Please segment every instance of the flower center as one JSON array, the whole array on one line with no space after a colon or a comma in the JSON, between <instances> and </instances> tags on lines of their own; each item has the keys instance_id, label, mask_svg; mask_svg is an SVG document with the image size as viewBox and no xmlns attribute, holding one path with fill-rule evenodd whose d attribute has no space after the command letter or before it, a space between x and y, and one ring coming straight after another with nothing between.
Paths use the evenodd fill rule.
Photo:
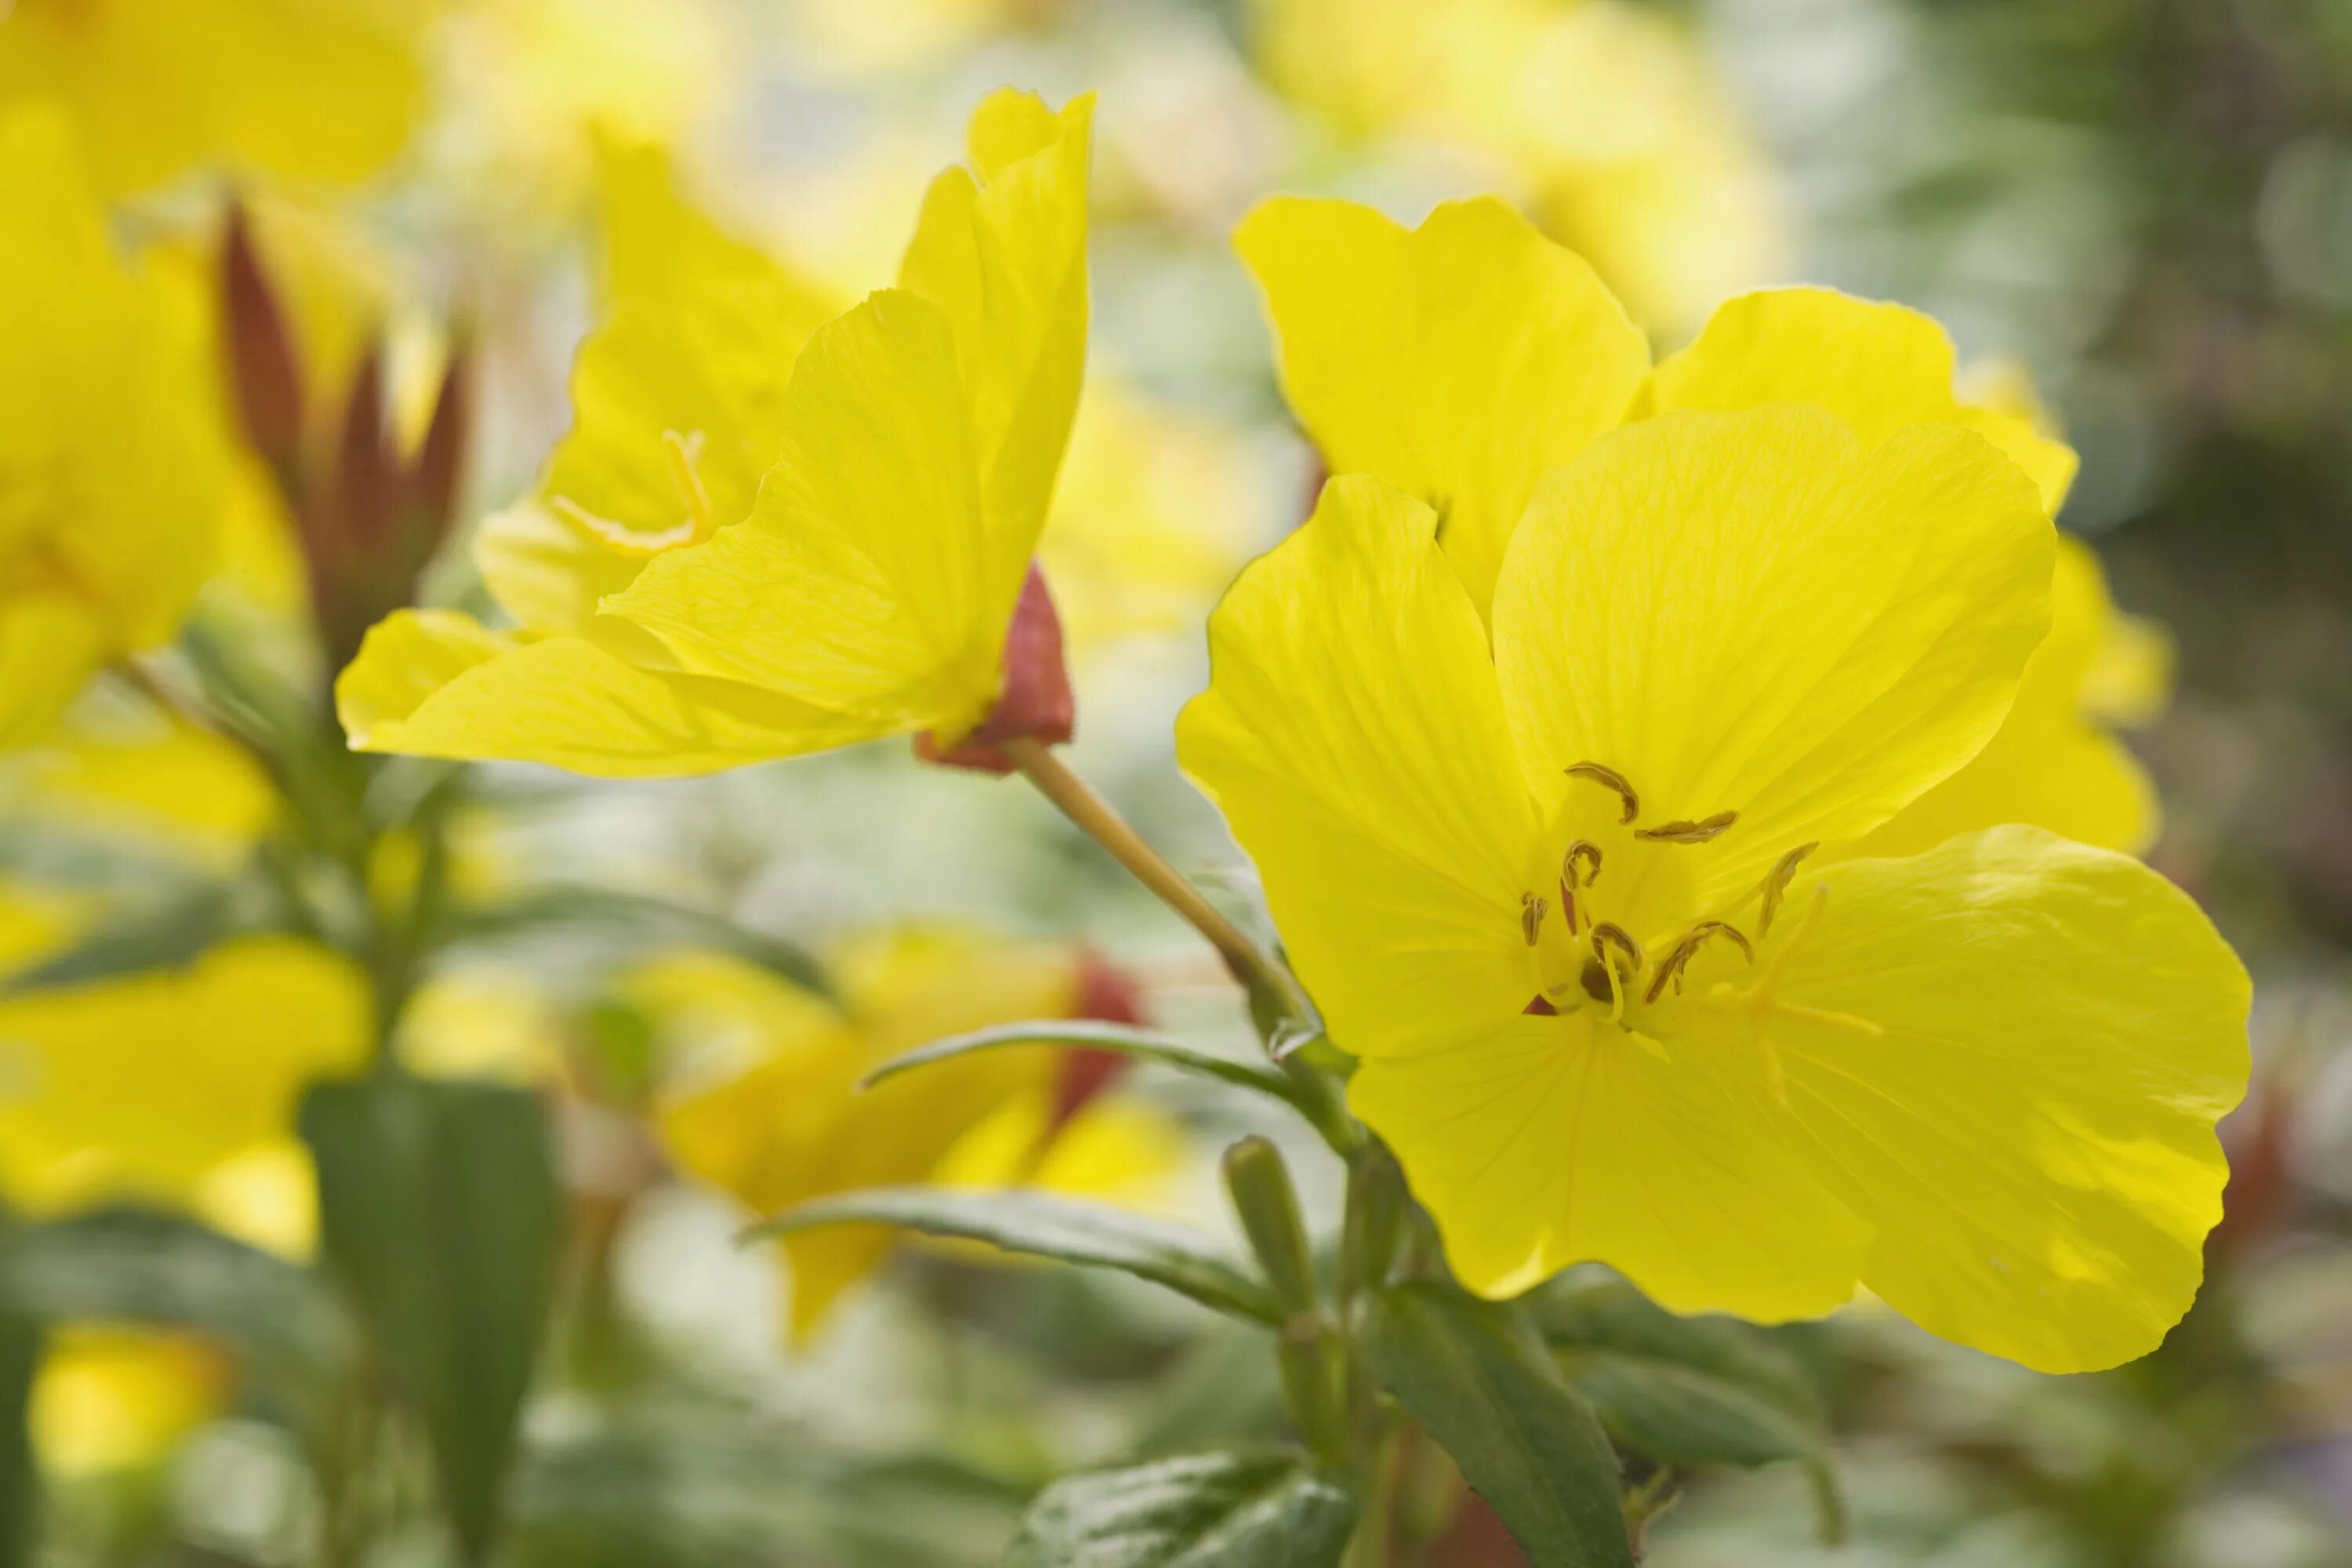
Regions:
<instances>
[{"instance_id":1,"label":"flower center","mask_svg":"<svg viewBox=\"0 0 2352 1568\"><path fill-rule=\"evenodd\" d=\"M1785 855L1758 888L1727 910L1709 911L1701 897L1699 859L1691 850L1737 829L1738 812L1727 808L1696 818L1644 819L1639 789L1623 773L1601 763L1585 761L1565 770L1574 782L1542 837L1520 909L1520 934L1529 952L1534 993L1529 1011L1560 1013L1591 1005L1621 1024L1681 990L1693 962L1719 949L1755 963L1755 942L1768 928L1797 866L1815 846L1808 844Z\"/></svg>"}]
</instances>

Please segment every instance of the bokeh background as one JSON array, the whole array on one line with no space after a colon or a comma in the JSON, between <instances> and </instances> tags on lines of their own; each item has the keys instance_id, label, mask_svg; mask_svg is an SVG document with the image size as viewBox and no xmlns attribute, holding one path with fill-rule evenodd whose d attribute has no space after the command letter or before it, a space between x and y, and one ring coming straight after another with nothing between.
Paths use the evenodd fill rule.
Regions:
<instances>
[{"instance_id":1,"label":"bokeh background","mask_svg":"<svg viewBox=\"0 0 2352 1568\"><path fill-rule=\"evenodd\" d=\"M286 110L305 160L174 130L173 92L266 100L320 67L224 26L74 96L132 234L206 235L233 184L276 268L319 279L314 352L347 363L381 330L397 389L462 347L475 405L457 533L424 576L429 602L478 605L463 528L522 494L569 417L563 378L594 299L597 141L667 145L693 203L845 298L887 280L929 172L956 156L963 117L995 85L1099 93L1092 378L1045 555L1069 626L1081 718L1072 759L1185 869L1249 907L1243 861L1171 763L1173 711L1204 679L1202 619L1233 571L1303 516L1317 470L1281 406L1254 293L1225 237L1252 202L1275 190L1346 193L1412 222L1440 198L1496 190L1594 260L1664 348L1742 288L1803 279L1917 305L1948 322L1967 363L2032 383L2084 457L2062 523L2096 547L2119 605L2169 629L2169 697L2132 736L2165 801L2155 863L2202 899L2257 976L2254 1090L2226 1128L2236 1170L2201 1303L2158 1354L2110 1374L2053 1380L1942 1344L1867 1308L1786 1334L1829 1409L1851 1528L1832 1548L1801 1466L1692 1472L1649 1538L1656 1568L1764 1568L1781 1563L2318 1568L2352 1563L2352 7L2336 0L459 0L278 4L324 33L362 21L366 82ZM1032 1490L1060 1471L1280 1425L1271 1363L1253 1337L1126 1283L904 1248L797 1341L772 1252L733 1245L739 1202L671 1171L625 1079L677 1028L789 1033L791 1005L744 980L739 951L763 939L831 954L890 996L889 944L972 942L1117 970L1148 1016L1199 1042L1247 1049L1236 998L1204 949L1020 784L923 769L887 746L698 780L616 786L517 768L470 776L436 875L479 889L591 888L722 923L618 951L593 919L469 931L436 947L399 1028L412 1067L539 1085L560 1104L576 1258L559 1337L528 1409L508 1553L526 1563L988 1563ZM53 1331L33 1403L32 1437L50 1489L43 1564L331 1562L305 1458L248 1365L204 1332L91 1320ZM278 835L265 789L194 735L159 736L135 692L100 688L58 740L0 763L1 916L45 931L61 909L139 907L157 856L200 881ZM1253 1108L1141 1074L1080 1181L1217 1226L1212 1158ZM314 663L291 543L267 517L245 528L201 622L298 682ZM65 68L35 35L142 6L0 3L0 100L56 89ZM373 1459L392 1562L439 1560L414 1452ZM1440 1533L1431 1563L1509 1563L1509 1548L1470 1529ZM239 1235L301 1234L254 1175ZM138 1026L159 1051L195 1028L175 1013ZM1329 1179L1303 1147L1295 1164L1325 1208ZM365 141L347 160L302 115Z\"/></svg>"}]
</instances>

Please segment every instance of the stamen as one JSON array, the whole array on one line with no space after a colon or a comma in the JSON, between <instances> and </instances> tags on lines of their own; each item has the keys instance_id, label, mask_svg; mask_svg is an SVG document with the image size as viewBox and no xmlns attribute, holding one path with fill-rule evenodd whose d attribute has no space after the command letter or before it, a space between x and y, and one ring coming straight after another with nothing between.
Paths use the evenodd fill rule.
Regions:
<instances>
[{"instance_id":1,"label":"stamen","mask_svg":"<svg viewBox=\"0 0 2352 1568\"><path fill-rule=\"evenodd\" d=\"M1570 843L1564 853L1560 873L1562 883L1571 889L1590 885L1597 881L1602 864L1602 854L1600 848L1589 840L1579 838ZM1586 868L1580 876L1577 868L1580 862L1584 862Z\"/></svg>"},{"instance_id":2,"label":"stamen","mask_svg":"<svg viewBox=\"0 0 2352 1568\"><path fill-rule=\"evenodd\" d=\"M1621 825L1628 825L1636 820L1639 813L1639 798L1633 788L1624 776L1614 770L1594 762L1580 762L1566 768L1564 772L1568 776L1588 778L1612 790L1620 796L1622 805Z\"/></svg>"},{"instance_id":3,"label":"stamen","mask_svg":"<svg viewBox=\"0 0 2352 1568\"><path fill-rule=\"evenodd\" d=\"M692 538L698 541L709 537L715 528L714 513L696 467L703 443L700 431L686 437L673 429L664 429L662 438L670 478L686 506L690 521Z\"/></svg>"},{"instance_id":4,"label":"stamen","mask_svg":"<svg viewBox=\"0 0 2352 1568\"><path fill-rule=\"evenodd\" d=\"M1526 944L1532 947L1538 943L1542 924L1549 909L1548 901L1533 892L1526 892L1522 894L1521 927Z\"/></svg>"},{"instance_id":5,"label":"stamen","mask_svg":"<svg viewBox=\"0 0 2352 1568\"><path fill-rule=\"evenodd\" d=\"M1707 842L1719 836L1738 820L1738 813L1735 810L1726 810L1696 821L1680 819L1655 827L1636 829L1633 836L1641 839L1684 844L1699 844Z\"/></svg>"},{"instance_id":6,"label":"stamen","mask_svg":"<svg viewBox=\"0 0 2352 1568\"><path fill-rule=\"evenodd\" d=\"M555 495L549 500L549 508L620 552L634 558L648 559L669 549L696 542L695 524L690 519L670 529L648 532L592 512L566 496Z\"/></svg>"},{"instance_id":7,"label":"stamen","mask_svg":"<svg viewBox=\"0 0 2352 1568\"><path fill-rule=\"evenodd\" d=\"M1711 936L1724 936L1738 947L1750 964L1755 961L1754 950L1748 938L1736 928L1723 921L1705 921L1693 925L1664 960L1644 994L1645 1002L1657 1002L1671 979L1678 995L1682 991L1682 971Z\"/></svg>"},{"instance_id":8,"label":"stamen","mask_svg":"<svg viewBox=\"0 0 2352 1568\"><path fill-rule=\"evenodd\" d=\"M1615 945L1627 960L1632 972L1637 973L1644 966L1644 954L1640 943L1622 928L1612 922L1603 922L1593 927L1591 941L1594 953L1605 965L1609 964L1608 947Z\"/></svg>"},{"instance_id":9,"label":"stamen","mask_svg":"<svg viewBox=\"0 0 2352 1568\"><path fill-rule=\"evenodd\" d=\"M1816 841L1802 845L1784 855L1768 875L1764 884L1758 934L1759 939L1768 934L1780 904L1801 863L1820 846Z\"/></svg>"}]
</instances>

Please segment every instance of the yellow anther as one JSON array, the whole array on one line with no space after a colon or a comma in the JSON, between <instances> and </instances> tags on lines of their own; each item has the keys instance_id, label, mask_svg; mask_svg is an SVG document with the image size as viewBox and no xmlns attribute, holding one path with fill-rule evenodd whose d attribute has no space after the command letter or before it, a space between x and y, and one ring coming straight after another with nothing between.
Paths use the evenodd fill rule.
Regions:
<instances>
[{"instance_id":1,"label":"yellow anther","mask_svg":"<svg viewBox=\"0 0 2352 1568\"><path fill-rule=\"evenodd\" d=\"M1768 934L1780 901L1801 862L1820 846L1816 840L1792 849L1780 858L1765 879L1762 890L1762 904L1759 921L1759 938Z\"/></svg>"},{"instance_id":2,"label":"yellow anther","mask_svg":"<svg viewBox=\"0 0 2352 1568\"><path fill-rule=\"evenodd\" d=\"M1639 796L1624 776L1614 770L1594 762L1580 762L1565 768L1567 776L1586 778L1601 784L1620 795L1622 806L1621 825L1632 824L1639 815Z\"/></svg>"},{"instance_id":3,"label":"yellow anther","mask_svg":"<svg viewBox=\"0 0 2352 1568\"><path fill-rule=\"evenodd\" d=\"M1645 1002L1657 1002L1670 980L1674 983L1677 994L1681 994L1683 970L1710 937L1723 936L1736 944L1752 965L1755 956L1753 947L1746 936L1736 928L1723 921L1705 921L1695 925L1681 938L1661 963L1644 994Z\"/></svg>"},{"instance_id":4,"label":"yellow anther","mask_svg":"<svg viewBox=\"0 0 2352 1568\"><path fill-rule=\"evenodd\" d=\"M1736 810L1724 810L1699 820L1677 820L1654 827L1635 829L1634 837L1642 839L1683 844L1700 844L1712 840L1736 823L1738 814Z\"/></svg>"},{"instance_id":5,"label":"yellow anther","mask_svg":"<svg viewBox=\"0 0 2352 1568\"><path fill-rule=\"evenodd\" d=\"M1602 854L1600 848L1589 840L1579 838L1568 845L1561 863L1560 879L1564 887L1574 889L1597 882L1602 865ZM1585 868L1580 875L1578 868L1580 864Z\"/></svg>"},{"instance_id":6,"label":"yellow anther","mask_svg":"<svg viewBox=\"0 0 2352 1568\"><path fill-rule=\"evenodd\" d=\"M716 523L712 508L696 467L703 442L700 432L687 437L673 429L664 429L662 436L665 457L670 478L688 510L691 538L698 542L709 536L715 530Z\"/></svg>"},{"instance_id":7,"label":"yellow anther","mask_svg":"<svg viewBox=\"0 0 2352 1568\"><path fill-rule=\"evenodd\" d=\"M1533 948L1538 942L1542 924L1549 909L1547 900L1537 894L1528 892L1522 894L1521 924L1526 944Z\"/></svg>"}]
</instances>

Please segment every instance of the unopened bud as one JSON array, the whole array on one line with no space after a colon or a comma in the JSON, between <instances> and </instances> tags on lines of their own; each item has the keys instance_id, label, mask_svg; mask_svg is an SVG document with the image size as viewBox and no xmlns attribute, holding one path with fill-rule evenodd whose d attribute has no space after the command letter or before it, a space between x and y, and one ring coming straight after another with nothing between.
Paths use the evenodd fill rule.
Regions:
<instances>
[{"instance_id":1,"label":"unopened bud","mask_svg":"<svg viewBox=\"0 0 2352 1568\"><path fill-rule=\"evenodd\" d=\"M254 243L243 205L233 203L228 211L220 259L221 306L229 375L236 406L247 441L273 468L282 486L291 484L302 444L304 397L300 367L286 313Z\"/></svg>"},{"instance_id":2,"label":"unopened bud","mask_svg":"<svg viewBox=\"0 0 2352 1568\"><path fill-rule=\"evenodd\" d=\"M1222 1161L1225 1185L1238 1218L1279 1300L1292 1312L1316 1311L1318 1299L1304 1226L1294 1188L1279 1152L1270 1141L1254 1134L1227 1148Z\"/></svg>"}]
</instances>

